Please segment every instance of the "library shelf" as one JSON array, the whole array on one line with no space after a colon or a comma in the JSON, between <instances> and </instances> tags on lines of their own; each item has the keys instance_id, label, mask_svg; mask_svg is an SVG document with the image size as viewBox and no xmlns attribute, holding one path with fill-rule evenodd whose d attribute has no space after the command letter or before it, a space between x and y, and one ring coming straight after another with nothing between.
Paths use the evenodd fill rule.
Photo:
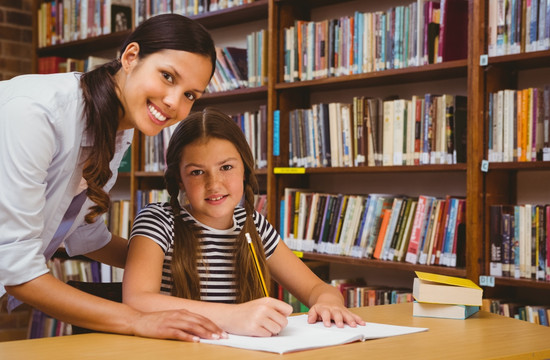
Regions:
<instances>
[{"instance_id":1,"label":"library shelf","mask_svg":"<svg viewBox=\"0 0 550 360\"><path fill-rule=\"evenodd\" d=\"M102 51L106 49L118 48L132 31L127 29L127 31L123 31L74 41L53 45L37 49L37 56L40 57L52 56L71 57L79 57L81 54L86 56L97 51Z\"/></svg>"},{"instance_id":2,"label":"library shelf","mask_svg":"<svg viewBox=\"0 0 550 360\"><path fill-rule=\"evenodd\" d=\"M495 277L495 284L498 286L510 286L518 288L527 289L539 289L550 290L550 282L541 280L530 279L522 278L519 279L507 277Z\"/></svg>"},{"instance_id":3,"label":"library shelf","mask_svg":"<svg viewBox=\"0 0 550 360\"><path fill-rule=\"evenodd\" d=\"M359 258L347 256L332 255L313 252L299 252L300 258L308 260L312 260L349 265L357 265L366 267L392 269L414 272L415 271L420 271L429 272L452 276L466 277L466 269L450 267L414 264L403 262L397 262L373 259Z\"/></svg>"},{"instance_id":4,"label":"library shelf","mask_svg":"<svg viewBox=\"0 0 550 360\"><path fill-rule=\"evenodd\" d=\"M493 162L489 164L489 171L494 170L507 170L511 171L530 170L538 170L545 171L550 170L550 161L534 161L530 162Z\"/></svg>"},{"instance_id":5,"label":"library shelf","mask_svg":"<svg viewBox=\"0 0 550 360\"><path fill-rule=\"evenodd\" d=\"M195 107L203 107L216 104L220 102L243 101L264 100L267 96L267 86L260 86L262 87L245 88L241 88L233 90L221 92L206 93L202 96L196 102Z\"/></svg>"},{"instance_id":6,"label":"library shelf","mask_svg":"<svg viewBox=\"0 0 550 360\"><path fill-rule=\"evenodd\" d=\"M162 177L164 176L164 172L162 171L137 171L136 169L135 174L135 176L138 177L148 178L149 177Z\"/></svg>"},{"instance_id":7,"label":"library shelf","mask_svg":"<svg viewBox=\"0 0 550 360\"><path fill-rule=\"evenodd\" d=\"M490 57L489 57L488 61L488 65L501 65L510 66L517 70L525 70L546 67L550 66L550 50L545 50L543 51L526 52L522 53Z\"/></svg>"},{"instance_id":8,"label":"library shelf","mask_svg":"<svg viewBox=\"0 0 550 360\"><path fill-rule=\"evenodd\" d=\"M393 69L350 75L330 77L312 80L279 83L275 85L275 90L281 90L301 88L311 88L315 90L332 90L346 88L354 88L385 85L390 85L421 82L457 78L465 78L467 74L467 59L459 60L445 62L420 66L413 66L400 69Z\"/></svg>"},{"instance_id":9,"label":"library shelf","mask_svg":"<svg viewBox=\"0 0 550 360\"><path fill-rule=\"evenodd\" d=\"M268 16L269 0L256 0L254 2L220 10L214 11L192 16L190 17L199 22L208 29L211 29L234 25L239 23L257 20L260 19L267 19Z\"/></svg>"},{"instance_id":10,"label":"library shelf","mask_svg":"<svg viewBox=\"0 0 550 360\"><path fill-rule=\"evenodd\" d=\"M340 174L345 173L345 174L368 173L405 173L428 172L466 172L466 164L459 164L422 165L412 166L369 166L347 167L328 167L308 168L304 168L304 174ZM292 175L297 174L292 172L277 172L277 168L274 168L278 175Z\"/></svg>"}]
</instances>

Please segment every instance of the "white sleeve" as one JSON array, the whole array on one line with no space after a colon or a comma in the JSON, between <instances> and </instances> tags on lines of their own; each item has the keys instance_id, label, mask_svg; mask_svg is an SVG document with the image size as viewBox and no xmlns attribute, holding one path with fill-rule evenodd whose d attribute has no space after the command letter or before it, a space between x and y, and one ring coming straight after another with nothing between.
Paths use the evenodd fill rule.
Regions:
<instances>
[{"instance_id":1,"label":"white sleeve","mask_svg":"<svg viewBox=\"0 0 550 360\"><path fill-rule=\"evenodd\" d=\"M56 151L56 138L55 127L50 121L51 115L48 110L19 96L0 105L0 271L0 285L14 285L21 284L48 272L43 254L44 240L40 237L44 226L44 213L47 170Z\"/></svg>"}]
</instances>

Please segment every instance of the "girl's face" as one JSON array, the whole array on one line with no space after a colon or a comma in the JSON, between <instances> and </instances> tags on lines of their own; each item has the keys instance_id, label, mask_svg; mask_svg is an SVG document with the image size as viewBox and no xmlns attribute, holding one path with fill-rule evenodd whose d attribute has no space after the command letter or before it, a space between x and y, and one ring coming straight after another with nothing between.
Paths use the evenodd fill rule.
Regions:
<instances>
[{"instance_id":1,"label":"girl's face","mask_svg":"<svg viewBox=\"0 0 550 360\"><path fill-rule=\"evenodd\" d=\"M118 93L125 110L124 116L120 119L119 130L135 128L149 136L153 136L157 134L164 128L174 124L185 118L189 113L194 101L202 95L209 81L212 68L210 60L205 56L185 51L171 50L165 50L149 55L143 59L139 58L139 44L131 43L126 49L121 58L122 68L117 74Z\"/></svg>"},{"instance_id":2,"label":"girl's face","mask_svg":"<svg viewBox=\"0 0 550 360\"><path fill-rule=\"evenodd\" d=\"M180 164L181 187L189 202L188 210L197 220L206 225L218 229L227 229L233 226L233 215L235 207L239 204L243 195L244 173L244 165L241 157L237 149L230 141L216 138L209 138L205 140L198 140L184 147Z\"/></svg>"}]
</instances>

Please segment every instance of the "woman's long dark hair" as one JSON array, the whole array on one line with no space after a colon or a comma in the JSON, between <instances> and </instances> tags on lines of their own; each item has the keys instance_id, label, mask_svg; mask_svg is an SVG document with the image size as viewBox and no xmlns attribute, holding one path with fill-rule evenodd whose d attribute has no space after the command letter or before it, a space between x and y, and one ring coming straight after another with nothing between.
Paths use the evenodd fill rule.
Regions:
<instances>
[{"instance_id":1,"label":"woman's long dark hair","mask_svg":"<svg viewBox=\"0 0 550 360\"><path fill-rule=\"evenodd\" d=\"M171 265L173 278L172 295L191 299L200 300L200 281L197 269L197 262L200 258L199 238L196 233L197 229L189 222L183 222L181 215L181 206L178 199L181 181L180 170L181 157L186 146L196 141L208 140L212 138L228 140L234 145L241 156L244 166L244 205L246 212L246 219L242 230L237 238L237 244L235 252L235 272L237 287L237 303L245 302L263 296L263 290L244 234L248 232L252 238L263 274L269 278L266 266L266 260L262 242L259 236L253 219L254 209L254 195L258 189L258 185L254 172L254 159L250 148L243 133L237 124L229 117L223 113L213 108L206 108L201 112L197 112L190 115L178 125L169 142L166 156L167 168L165 172L165 181L167 190L170 196L170 202L174 216L174 245Z\"/></svg>"},{"instance_id":2,"label":"woman's long dark hair","mask_svg":"<svg viewBox=\"0 0 550 360\"><path fill-rule=\"evenodd\" d=\"M108 210L110 203L110 198L103 188L112 175L109 164L115 154L115 141L120 117L125 111L117 95L114 76L121 67L120 60L114 60L82 75L81 80L81 86L84 96L84 113L87 123L87 129L93 138L93 145L83 169L83 176L88 185L87 195L96 205L92 206L85 219L89 223L94 222L95 218ZM216 57L214 43L210 35L201 24L184 16L175 14L164 14L149 18L135 29L125 41L120 50L121 55L130 43L135 42L139 44L139 59L143 59L149 55L166 49L186 51L206 56L211 60L212 66L211 76L214 72Z\"/></svg>"}]
</instances>

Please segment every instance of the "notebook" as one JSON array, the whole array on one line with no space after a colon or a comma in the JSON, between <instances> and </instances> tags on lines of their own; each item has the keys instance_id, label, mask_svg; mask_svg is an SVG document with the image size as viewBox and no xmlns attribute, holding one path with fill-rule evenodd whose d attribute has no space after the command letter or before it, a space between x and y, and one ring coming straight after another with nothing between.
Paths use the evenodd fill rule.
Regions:
<instances>
[{"instance_id":1,"label":"notebook","mask_svg":"<svg viewBox=\"0 0 550 360\"><path fill-rule=\"evenodd\" d=\"M410 334L429 330L426 328L399 326L368 322L363 326L358 325L355 329L347 325L343 328L337 328L334 324L329 328L324 326L321 321L310 325L307 321L307 314L288 317L288 326L276 336L268 337L258 337L244 336L229 334L227 339L212 340L208 339L200 339L202 343L218 345L283 354L291 352L343 344L359 341Z\"/></svg>"}]
</instances>

